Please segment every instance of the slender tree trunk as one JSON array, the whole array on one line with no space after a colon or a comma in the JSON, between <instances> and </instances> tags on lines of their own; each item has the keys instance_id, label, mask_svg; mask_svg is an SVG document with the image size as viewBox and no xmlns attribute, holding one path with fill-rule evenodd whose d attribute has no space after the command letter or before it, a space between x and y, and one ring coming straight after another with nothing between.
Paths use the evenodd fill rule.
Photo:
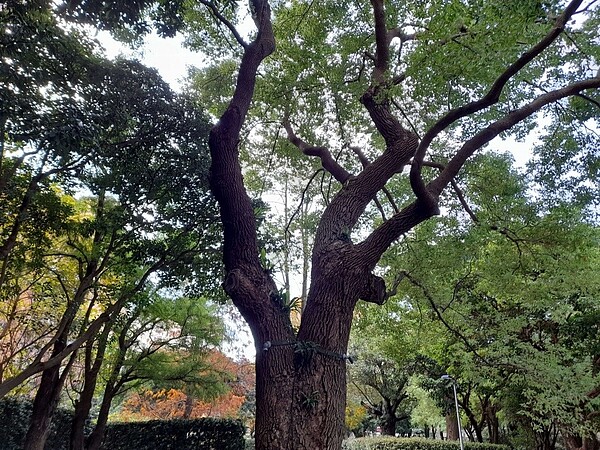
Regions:
<instances>
[{"instance_id":1,"label":"slender tree trunk","mask_svg":"<svg viewBox=\"0 0 600 450\"><path fill-rule=\"evenodd\" d=\"M23 450L42 450L46 444L50 430L51 421L59 402L61 393L68 375L75 360L76 354L73 353L63 368L62 374L60 363L44 371L37 391L35 397L29 425L23 446ZM62 352L66 346L66 337L61 337L55 343L51 357L56 355Z\"/></svg>"},{"instance_id":2,"label":"slender tree trunk","mask_svg":"<svg viewBox=\"0 0 600 450\"><path fill-rule=\"evenodd\" d=\"M25 439L24 450L43 450L48 435L51 418L58 404L64 382L75 356L75 351L71 356L69 364L64 368L62 377L60 373L61 365L57 364L43 371L39 388L35 396L30 425ZM93 284L97 275L99 261L98 255L94 255L85 268L84 276L80 278L78 287L66 309L61 319L57 338L54 344L51 357L58 355L67 347L68 337L77 313L85 300L86 296ZM97 199L96 214L96 220L100 220L104 213L105 194L101 193ZM103 232L95 230L93 240L93 249L97 249L104 236ZM85 324L93 304L93 299L88 309Z\"/></svg>"},{"instance_id":3,"label":"slender tree trunk","mask_svg":"<svg viewBox=\"0 0 600 450\"><path fill-rule=\"evenodd\" d=\"M536 433L536 450L555 450L556 446L556 442L558 434L555 424L551 424L550 426L546 426L540 431Z\"/></svg>"},{"instance_id":4,"label":"slender tree trunk","mask_svg":"<svg viewBox=\"0 0 600 450\"><path fill-rule=\"evenodd\" d=\"M193 397L187 393L185 401L183 418L186 419L190 419L193 411L194 401Z\"/></svg>"},{"instance_id":5,"label":"slender tree trunk","mask_svg":"<svg viewBox=\"0 0 600 450\"><path fill-rule=\"evenodd\" d=\"M24 443L24 450L43 450L50 430L51 420L58 404L63 386L61 379L61 363L54 366L43 371L38 389L35 396L30 422ZM53 346L52 357L58 354L66 347L67 335L66 329Z\"/></svg>"},{"instance_id":6,"label":"slender tree trunk","mask_svg":"<svg viewBox=\"0 0 600 450\"><path fill-rule=\"evenodd\" d=\"M109 381L105 389L95 427L86 440L86 450L99 450L104 439L111 403L116 391L114 384Z\"/></svg>"},{"instance_id":7,"label":"slender tree trunk","mask_svg":"<svg viewBox=\"0 0 600 450\"><path fill-rule=\"evenodd\" d=\"M474 439L470 440L475 440L480 443L483 443L483 436L482 432L484 421L478 421L470 407L466 409L463 403L463 410L467 416L470 424L473 430L474 435Z\"/></svg>"},{"instance_id":8,"label":"slender tree trunk","mask_svg":"<svg viewBox=\"0 0 600 450\"><path fill-rule=\"evenodd\" d=\"M43 450L50 431L50 426L52 417L57 407L62 389L64 384L65 376L61 376L61 365L59 364L43 372L37 392L35 397L29 426L26 435L23 448L25 450ZM66 346L66 336L57 340L53 348L52 356L61 352ZM63 369L67 372L70 368L70 363Z\"/></svg>"},{"instance_id":9,"label":"slender tree trunk","mask_svg":"<svg viewBox=\"0 0 600 450\"><path fill-rule=\"evenodd\" d=\"M98 340L98 344L93 363L92 362L92 347L91 342L86 350L84 381L83 389L78 400L75 405L75 409L71 432L70 445L70 450L84 450L85 446L85 424L89 416L95 391L97 384L98 375L103 362L109 335L113 321L104 324L104 328Z\"/></svg>"}]
</instances>

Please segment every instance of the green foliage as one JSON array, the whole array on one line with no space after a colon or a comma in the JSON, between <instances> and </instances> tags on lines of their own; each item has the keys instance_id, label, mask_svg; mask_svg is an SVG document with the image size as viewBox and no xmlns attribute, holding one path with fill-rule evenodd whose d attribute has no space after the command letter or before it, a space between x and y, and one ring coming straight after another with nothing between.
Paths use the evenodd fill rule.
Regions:
<instances>
[{"instance_id":1,"label":"green foliage","mask_svg":"<svg viewBox=\"0 0 600 450\"><path fill-rule=\"evenodd\" d=\"M134 448L138 450L210 450L218 448L224 450L244 450L245 446L243 425L239 421L207 418L203 419L116 423L108 425L106 437L101 448L108 450L128 450Z\"/></svg>"},{"instance_id":2,"label":"green foliage","mask_svg":"<svg viewBox=\"0 0 600 450\"><path fill-rule=\"evenodd\" d=\"M57 6L57 12L71 21L92 25L99 29L110 30L117 36L127 40L133 40L146 33L154 26L159 34L164 37L171 37L183 27L183 8L184 2L180 0L173 1L155 0L140 0L129 2L113 1L86 0L75 2L67 1L59 2Z\"/></svg>"},{"instance_id":3,"label":"green foliage","mask_svg":"<svg viewBox=\"0 0 600 450\"><path fill-rule=\"evenodd\" d=\"M115 326L114 332L128 337L119 341L119 348L111 351L110 363L107 357L106 366L116 364L111 369L115 373L126 374L122 379L126 384L122 387L127 390L134 386L140 389L150 388L154 389L177 388L200 399L209 400L223 393L226 389L225 380L230 374L221 373L221 369L210 366L209 353L223 340L224 326L214 306L201 298L188 298L184 297L170 298L154 296L147 305L138 304L136 310L130 313L135 320L122 322L128 329ZM121 344L126 341L129 346Z\"/></svg>"},{"instance_id":4,"label":"green foliage","mask_svg":"<svg viewBox=\"0 0 600 450\"><path fill-rule=\"evenodd\" d=\"M442 321L447 330L438 360L453 375L458 378L459 395L473 411L481 407L473 400L476 395L500 408L509 422L530 434L542 433L556 424L576 434L590 433L598 427L594 417L599 407L598 400L591 396L599 381L597 368L598 328L590 322L597 318L600 290L598 240L598 228L582 221L580 209L563 204L551 209L526 195L526 178L513 170L506 160L490 156L477 158L469 165L462 181L470 193L471 211L478 221L470 224L451 212L446 218L424 224L406 244L409 251L396 255L395 264L408 268L405 291L414 307Z\"/></svg>"},{"instance_id":5,"label":"green foliage","mask_svg":"<svg viewBox=\"0 0 600 450\"><path fill-rule=\"evenodd\" d=\"M368 437L348 440L344 441L342 448L345 450L456 450L461 448L458 441L447 441L416 438ZM508 450L508 446L500 445L465 442L465 448L469 450Z\"/></svg>"}]
</instances>

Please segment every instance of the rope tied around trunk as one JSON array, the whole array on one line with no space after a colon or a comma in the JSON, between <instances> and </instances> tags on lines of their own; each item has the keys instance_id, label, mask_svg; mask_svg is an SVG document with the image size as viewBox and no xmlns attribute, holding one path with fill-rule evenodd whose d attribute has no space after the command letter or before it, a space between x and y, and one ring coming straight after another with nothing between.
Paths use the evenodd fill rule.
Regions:
<instances>
[{"instance_id":1,"label":"rope tied around trunk","mask_svg":"<svg viewBox=\"0 0 600 450\"><path fill-rule=\"evenodd\" d=\"M311 341L265 341L262 348L264 353L275 347L292 346L294 347L294 352L304 359L309 358L315 353L319 353L323 355L349 362L349 363L353 364L355 360L353 356L336 352L326 349Z\"/></svg>"}]
</instances>

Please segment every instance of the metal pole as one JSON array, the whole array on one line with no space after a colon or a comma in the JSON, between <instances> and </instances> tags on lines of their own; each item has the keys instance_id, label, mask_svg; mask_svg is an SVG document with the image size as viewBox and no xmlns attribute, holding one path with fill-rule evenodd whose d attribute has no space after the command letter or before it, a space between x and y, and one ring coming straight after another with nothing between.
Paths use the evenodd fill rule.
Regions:
<instances>
[{"instance_id":1,"label":"metal pole","mask_svg":"<svg viewBox=\"0 0 600 450\"><path fill-rule=\"evenodd\" d=\"M452 378L452 382L455 404L457 421L458 425L458 432L459 436L460 448L462 450L464 450L464 446L462 434L461 422L460 417L458 400L457 396L456 381Z\"/></svg>"}]
</instances>

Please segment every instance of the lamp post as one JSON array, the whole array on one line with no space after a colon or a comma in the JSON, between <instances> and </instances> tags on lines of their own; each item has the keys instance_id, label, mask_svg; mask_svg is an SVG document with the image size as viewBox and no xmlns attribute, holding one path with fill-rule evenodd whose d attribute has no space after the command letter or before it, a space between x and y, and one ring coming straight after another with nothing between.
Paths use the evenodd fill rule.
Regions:
<instances>
[{"instance_id":1,"label":"lamp post","mask_svg":"<svg viewBox=\"0 0 600 450\"><path fill-rule=\"evenodd\" d=\"M457 395L456 380L449 375L447 374L441 376L441 379L446 380L451 380L453 389L454 398L456 414L458 426L458 431L460 447L461 450L464 450L464 445L462 435L461 421L460 420L458 400Z\"/></svg>"}]
</instances>

